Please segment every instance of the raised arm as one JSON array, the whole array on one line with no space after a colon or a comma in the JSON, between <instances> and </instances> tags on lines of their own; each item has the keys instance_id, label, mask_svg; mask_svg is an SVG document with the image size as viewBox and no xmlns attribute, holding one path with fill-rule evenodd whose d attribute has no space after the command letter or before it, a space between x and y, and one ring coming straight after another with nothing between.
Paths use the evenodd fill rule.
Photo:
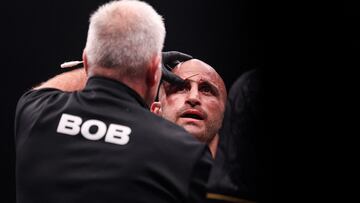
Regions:
<instances>
[{"instance_id":1,"label":"raised arm","mask_svg":"<svg viewBox=\"0 0 360 203\"><path fill-rule=\"evenodd\" d=\"M53 88L68 92L76 91L81 90L84 88L87 81L87 76L84 68L78 68L80 69L71 70L71 71L60 74L46 81L35 87L33 88L36 89L49 88Z\"/></svg>"},{"instance_id":2,"label":"raised arm","mask_svg":"<svg viewBox=\"0 0 360 203\"><path fill-rule=\"evenodd\" d=\"M47 81L42 83L34 88L35 89L49 88L53 88L68 92L76 91L81 90L85 87L87 80L87 75L84 68L81 68L60 74L52 78ZM177 77L175 74L171 73L171 69L175 67L179 63L188 60L192 58L192 56L181 52L175 51L169 51L167 52L162 52L162 59L163 57L162 66L162 73L163 71L162 79L174 83L180 83L182 82L181 78Z\"/></svg>"}]
</instances>

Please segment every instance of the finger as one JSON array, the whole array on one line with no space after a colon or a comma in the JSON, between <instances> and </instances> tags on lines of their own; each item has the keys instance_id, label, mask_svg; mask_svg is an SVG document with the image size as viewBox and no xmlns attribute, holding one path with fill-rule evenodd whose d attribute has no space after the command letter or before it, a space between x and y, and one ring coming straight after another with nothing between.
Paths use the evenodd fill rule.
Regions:
<instances>
[{"instance_id":1,"label":"finger","mask_svg":"<svg viewBox=\"0 0 360 203\"><path fill-rule=\"evenodd\" d=\"M162 80L163 80L172 84L181 85L185 82L184 80L175 74L173 73L169 70L165 68L162 68Z\"/></svg>"},{"instance_id":2,"label":"finger","mask_svg":"<svg viewBox=\"0 0 360 203\"><path fill-rule=\"evenodd\" d=\"M61 68L69 68L74 67L78 65L83 65L83 61L71 61L69 62L65 62L60 65Z\"/></svg>"},{"instance_id":3,"label":"finger","mask_svg":"<svg viewBox=\"0 0 360 203\"><path fill-rule=\"evenodd\" d=\"M172 51L169 55L169 60L172 61L179 60L180 62L192 59L193 57L190 55L180 52L176 51Z\"/></svg>"}]
</instances>

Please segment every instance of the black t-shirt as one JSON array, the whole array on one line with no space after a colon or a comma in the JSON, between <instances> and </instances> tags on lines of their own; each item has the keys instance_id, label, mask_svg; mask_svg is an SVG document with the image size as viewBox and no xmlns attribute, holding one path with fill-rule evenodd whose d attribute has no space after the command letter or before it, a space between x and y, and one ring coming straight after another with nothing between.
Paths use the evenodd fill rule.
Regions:
<instances>
[{"instance_id":1,"label":"black t-shirt","mask_svg":"<svg viewBox=\"0 0 360 203\"><path fill-rule=\"evenodd\" d=\"M22 96L17 104L15 123L16 151L16 179L17 201L21 203L34 203L102 202L200 202L205 195L205 187L211 165L211 157L207 146L201 143L180 127L155 115L148 110L144 102L138 94L120 82L100 77L93 77L88 80L85 90L71 93L49 88L29 91Z\"/></svg>"}]
</instances>

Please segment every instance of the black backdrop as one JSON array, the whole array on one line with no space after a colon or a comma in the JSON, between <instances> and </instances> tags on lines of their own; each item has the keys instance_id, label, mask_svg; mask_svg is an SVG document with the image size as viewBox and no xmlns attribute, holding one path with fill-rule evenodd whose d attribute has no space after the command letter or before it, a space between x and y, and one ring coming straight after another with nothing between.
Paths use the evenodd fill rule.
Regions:
<instances>
[{"instance_id":1,"label":"black backdrop","mask_svg":"<svg viewBox=\"0 0 360 203\"><path fill-rule=\"evenodd\" d=\"M45 1L32 1L18 0L1 5L2 28L1 33L2 78L1 83L2 90L1 137L1 178L3 198L1 202L15 202L14 165L14 154L13 120L17 99L29 88L63 71L58 67L62 62L70 60L80 60L85 43L89 15L101 4L108 1L94 0L73 1L67 0L55 1L51 0ZM226 1L196 0L147 0L164 18L167 32L164 50L178 50L189 54L206 62L215 68L224 79L227 89L245 70L255 67L264 67L264 16L260 5L254 0Z\"/></svg>"}]
</instances>

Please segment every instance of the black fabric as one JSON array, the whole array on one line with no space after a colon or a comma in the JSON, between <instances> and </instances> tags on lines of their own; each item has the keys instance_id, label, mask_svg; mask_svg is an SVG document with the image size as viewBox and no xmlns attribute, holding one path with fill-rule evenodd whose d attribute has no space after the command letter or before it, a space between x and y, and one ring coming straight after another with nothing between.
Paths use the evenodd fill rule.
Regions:
<instances>
[{"instance_id":1,"label":"black fabric","mask_svg":"<svg viewBox=\"0 0 360 203\"><path fill-rule=\"evenodd\" d=\"M170 83L180 85L184 84L185 81L181 78L172 72L172 69L180 63L188 60L192 59L192 56L189 55L181 52L175 51L170 51L166 52L162 52L162 80L164 80Z\"/></svg>"},{"instance_id":2,"label":"black fabric","mask_svg":"<svg viewBox=\"0 0 360 203\"><path fill-rule=\"evenodd\" d=\"M208 186L209 192L227 195L238 198L254 201L259 200L259 178L261 178L261 160L258 154L263 151L259 147L264 139L263 124L263 97L264 92L263 87L263 74L261 69L252 69L239 77L235 82L230 89L222 128L220 131L220 137L219 144L213 169L211 173Z\"/></svg>"},{"instance_id":3,"label":"black fabric","mask_svg":"<svg viewBox=\"0 0 360 203\"><path fill-rule=\"evenodd\" d=\"M16 179L17 203L36 203L45 202L49 203L96 202L158 202L201 202L205 194L205 186L212 163L208 148L178 126L155 115L148 110L144 102L139 95L128 87L116 81L100 77L93 77L88 80L85 90L79 92L67 93L54 89L31 90L23 95L18 102L15 121L16 153ZM81 117L83 125L88 119L95 119L105 123L108 130L111 123L126 126L131 129L129 143L122 145L106 142L103 137L98 140L89 140L80 133L75 135L70 135L57 132L60 118L63 113L74 115ZM93 127L88 130L92 133L99 132L99 128Z\"/></svg>"}]
</instances>

